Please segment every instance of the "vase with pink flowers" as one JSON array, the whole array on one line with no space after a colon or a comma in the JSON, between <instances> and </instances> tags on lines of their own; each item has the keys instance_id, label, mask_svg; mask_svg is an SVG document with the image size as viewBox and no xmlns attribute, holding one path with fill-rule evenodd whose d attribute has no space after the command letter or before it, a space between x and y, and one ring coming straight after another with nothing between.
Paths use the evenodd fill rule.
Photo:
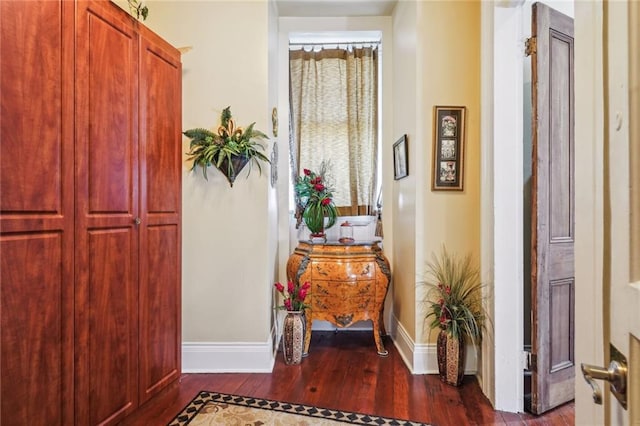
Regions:
<instances>
[{"instance_id":1,"label":"vase with pink flowers","mask_svg":"<svg viewBox=\"0 0 640 426\"><path fill-rule=\"evenodd\" d=\"M311 287L310 283L306 282L302 285L289 281L286 287L277 281L274 285L277 290L284 298L283 305L279 308L287 310L283 325L283 348L284 360L287 365L300 364L302 359L305 333L305 327L304 310L308 307L304 302Z\"/></svg>"}]
</instances>

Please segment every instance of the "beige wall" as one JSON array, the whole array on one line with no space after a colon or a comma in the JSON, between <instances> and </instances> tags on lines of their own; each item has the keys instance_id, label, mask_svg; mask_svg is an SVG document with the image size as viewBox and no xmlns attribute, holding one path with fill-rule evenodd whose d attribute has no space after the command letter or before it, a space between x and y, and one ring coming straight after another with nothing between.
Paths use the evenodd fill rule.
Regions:
<instances>
[{"instance_id":1,"label":"beige wall","mask_svg":"<svg viewBox=\"0 0 640 426\"><path fill-rule=\"evenodd\" d=\"M429 329L424 327L424 287L419 284L424 279L425 263L445 244L449 250L461 254L470 253L480 261L480 2L399 2L394 12L394 126L396 137L407 132L409 143L409 177L393 183L393 196L394 264L394 312L401 325L416 343L429 342ZM464 191L431 191L433 128L433 109L434 105L467 106L467 116ZM436 337L432 332L431 341Z\"/></svg>"},{"instance_id":2,"label":"beige wall","mask_svg":"<svg viewBox=\"0 0 640 426\"><path fill-rule=\"evenodd\" d=\"M208 170L209 180L205 181L200 172L189 172L190 163L184 163L183 178L183 342L266 342L270 338L272 306L271 296L275 265L276 244L273 232L277 215L275 196L269 182L269 167L263 167L262 176L255 167L248 178L245 169L231 188L221 173L214 169ZM229 105L238 125L245 126L256 120L256 127L271 136L271 108L275 103L276 89L269 90L269 86L278 83L270 73L269 57L273 34L277 34L277 23L268 3L264 0L247 2L226 1L206 2L172 1L148 1L150 13L146 24L177 47L192 46L192 50L183 56L183 129L198 127L217 128L221 110ZM183 144L184 152L188 151L188 141L185 137ZM267 153L271 152L273 142L269 141Z\"/></svg>"},{"instance_id":3,"label":"beige wall","mask_svg":"<svg viewBox=\"0 0 640 426\"><path fill-rule=\"evenodd\" d=\"M391 267L393 275L392 295L393 299L393 314L410 338L415 341L416 289L415 261L416 257L416 185L421 188L421 171L424 167L419 160L422 142L422 137L418 135L418 118L417 114L418 102L417 92L418 82L416 58L417 46L417 37L416 2L399 2L394 10L393 23L393 49L394 53L393 70L393 129L393 138L383 152L392 158L392 143L404 134L407 135L409 167L409 173L407 177L397 181L390 179L384 182L391 185L390 197L385 192L385 206L383 210L392 212L393 247L386 246L386 251L391 250L393 254Z\"/></svg>"},{"instance_id":4,"label":"beige wall","mask_svg":"<svg viewBox=\"0 0 640 426\"><path fill-rule=\"evenodd\" d=\"M419 255L415 262L420 275L424 270L425 262L445 244L450 251L461 254L470 253L480 262L480 20L480 2L419 2L418 8L420 53L418 59L421 78L422 125L424 145L423 158L427 173L422 173L418 196L424 196L423 209L417 213L424 227L424 236L417 241ZM464 192L442 191L435 192L430 190L432 163L433 105L466 106L466 133L464 183ZM418 331L422 330L422 319L425 311L420 307L417 317ZM416 338L417 341L425 341L426 336Z\"/></svg>"},{"instance_id":5,"label":"beige wall","mask_svg":"<svg viewBox=\"0 0 640 426\"><path fill-rule=\"evenodd\" d=\"M423 331L423 311L418 283L422 278L426 259L444 243L452 250L472 253L479 258L480 242L480 201L479 196L480 8L478 2L423 2L403 1L398 3L393 18L392 56L391 76L393 88L386 99L393 99L391 127L383 136L385 179L385 250L392 261L394 314L414 342L425 343L429 337ZM272 308L272 282L282 274L283 260L277 260L277 218L287 215L278 205L287 205L281 190L279 195L270 187L268 166L261 177L254 170L248 180L243 172L232 189L217 171L211 169L208 183L198 174L189 173L185 162L183 185L183 340L187 342L263 342L270 337ZM221 109L231 104L233 115L242 126L257 120L257 127L271 135L270 111L278 98L278 82L274 76L278 60L274 40L278 25L274 11L266 1L234 2L151 1L148 25L176 46L193 46L193 50L183 56L183 128L217 125ZM430 187L433 105L466 105L467 111L465 190L461 192L431 192ZM391 171L391 144L405 132L409 141L409 177L393 182ZM280 149L281 167L287 151ZM239 22L251 31L239 31ZM280 170L281 180L287 172ZM184 152L189 149L185 139Z\"/></svg>"}]
</instances>

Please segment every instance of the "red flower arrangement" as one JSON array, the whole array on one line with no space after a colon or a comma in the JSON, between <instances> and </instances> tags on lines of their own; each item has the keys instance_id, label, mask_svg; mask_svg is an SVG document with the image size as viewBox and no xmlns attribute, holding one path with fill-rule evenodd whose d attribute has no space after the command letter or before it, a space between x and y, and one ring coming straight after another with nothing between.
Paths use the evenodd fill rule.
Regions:
<instances>
[{"instance_id":1,"label":"red flower arrangement","mask_svg":"<svg viewBox=\"0 0 640 426\"><path fill-rule=\"evenodd\" d=\"M332 198L332 189L328 187L325 176L326 172L326 165L323 161L321 165L320 172L316 173L308 169L303 169L303 174L296 179L295 186L296 200L298 208L297 217L302 218L312 234L319 235L324 234L324 229L329 228L334 225L337 219L338 213ZM325 217L329 218L325 227Z\"/></svg>"},{"instance_id":2,"label":"red flower arrangement","mask_svg":"<svg viewBox=\"0 0 640 426\"><path fill-rule=\"evenodd\" d=\"M284 285L277 281L274 285L278 292L283 295L284 299L283 306L279 307L288 311L303 311L308 307L304 302L311 285L308 281L301 285L295 284L291 281L288 281L286 290Z\"/></svg>"}]
</instances>

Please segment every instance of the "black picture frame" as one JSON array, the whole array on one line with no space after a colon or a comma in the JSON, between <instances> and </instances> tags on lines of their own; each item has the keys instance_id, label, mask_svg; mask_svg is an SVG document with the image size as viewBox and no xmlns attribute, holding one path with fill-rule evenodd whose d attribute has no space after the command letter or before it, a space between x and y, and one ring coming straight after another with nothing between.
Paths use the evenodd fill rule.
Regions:
<instances>
[{"instance_id":1,"label":"black picture frame","mask_svg":"<svg viewBox=\"0 0 640 426\"><path fill-rule=\"evenodd\" d=\"M396 141L393 145L394 171L394 179L398 180L408 176L409 171L408 166L408 146L406 133Z\"/></svg>"},{"instance_id":2,"label":"black picture frame","mask_svg":"<svg viewBox=\"0 0 640 426\"><path fill-rule=\"evenodd\" d=\"M432 170L432 190L437 191L441 190L462 191L464 180L464 161L466 118L466 106L434 106L434 113L433 165Z\"/></svg>"}]
</instances>

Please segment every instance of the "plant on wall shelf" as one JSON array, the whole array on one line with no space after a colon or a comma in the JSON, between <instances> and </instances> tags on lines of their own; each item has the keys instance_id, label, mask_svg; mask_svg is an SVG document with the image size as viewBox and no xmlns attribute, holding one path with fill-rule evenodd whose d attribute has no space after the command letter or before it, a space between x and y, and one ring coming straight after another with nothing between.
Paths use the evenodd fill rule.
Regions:
<instances>
[{"instance_id":1,"label":"plant on wall shelf","mask_svg":"<svg viewBox=\"0 0 640 426\"><path fill-rule=\"evenodd\" d=\"M221 123L218 127L216 132L202 128L195 128L183 132L184 135L191 139L188 159L193 161L191 171L198 166L202 167L203 175L207 180L207 168L212 165L219 169L227 178L231 186L237 176L248 162L250 169L254 163L261 173L261 161L270 163L268 157L262 152L265 148L260 141L268 138L264 133L254 128L255 122L245 128L237 127L231 113L230 107L226 107L221 114Z\"/></svg>"},{"instance_id":2,"label":"plant on wall shelf","mask_svg":"<svg viewBox=\"0 0 640 426\"><path fill-rule=\"evenodd\" d=\"M148 13L148 7L138 0L127 0L129 7L130 13L138 19L142 16L142 21L146 20Z\"/></svg>"}]
</instances>

